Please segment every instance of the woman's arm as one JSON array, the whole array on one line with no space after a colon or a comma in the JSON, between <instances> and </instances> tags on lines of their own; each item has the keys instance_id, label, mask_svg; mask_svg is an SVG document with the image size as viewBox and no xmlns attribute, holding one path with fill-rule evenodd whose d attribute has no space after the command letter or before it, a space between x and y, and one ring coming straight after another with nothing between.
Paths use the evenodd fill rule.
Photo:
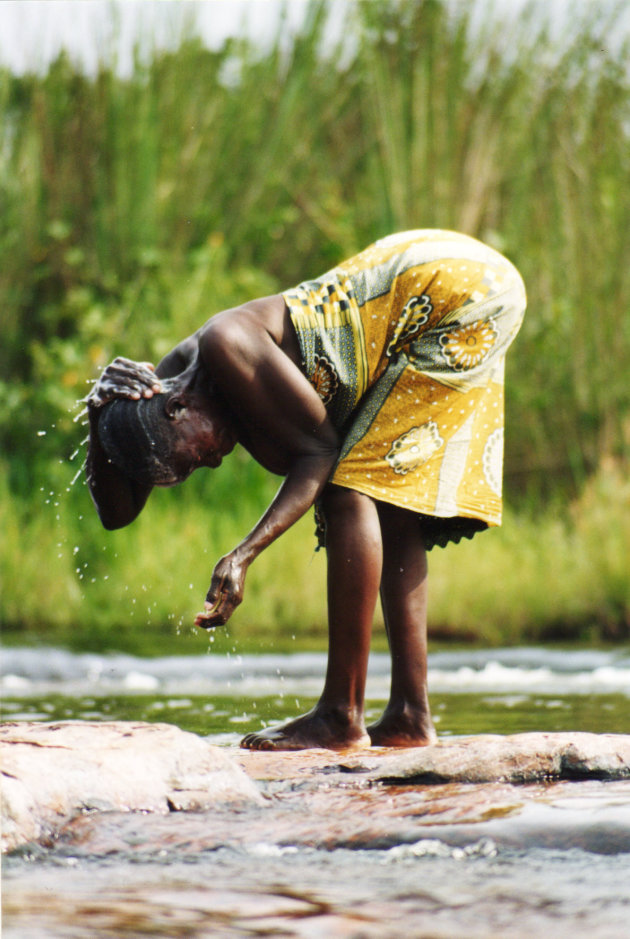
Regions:
<instances>
[{"instance_id":1,"label":"woman's arm","mask_svg":"<svg viewBox=\"0 0 630 939\"><path fill-rule=\"evenodd\" d=\"M227 400L238 421L264 435L287 457L288 472L272 503L254 528L238 546L217 563L207 597L206 610L195 618L197 625L208 627L224 624L241 600L247 568L260 553L305 514L322 492L338 456L339 438L320 398L302 373L274 341L254 312L242 308L214 319L199 339L200 359Z\"/></svg>"},{"instance_id":2,"label":"woman's arm","mask_svg":"<svg viewBox=\"0 0 630 939\"><path fill-rule=\"evenodd\" d=\"M175 348L165 355L155 368L155 374L160 378L170 378L181 374L196 363L198 356L198 337L201 330L179 343Z\"/></svg>"},{"instance_id":3,"label":"woman's arm","mask_svg":"<svg viewBox=\"0 0 630 939\"><path fill-rule=\"evenodd\" d=\"M242 600L245 578L249 566L262 551L304 515L321 493L327 481L339 451L335 449L296 459L270 506L255 527L237 547L222 558L215 567L206 599L205 610L196 615L195 625L207 628L225 624Z\"/></svg>"}]
</instances>

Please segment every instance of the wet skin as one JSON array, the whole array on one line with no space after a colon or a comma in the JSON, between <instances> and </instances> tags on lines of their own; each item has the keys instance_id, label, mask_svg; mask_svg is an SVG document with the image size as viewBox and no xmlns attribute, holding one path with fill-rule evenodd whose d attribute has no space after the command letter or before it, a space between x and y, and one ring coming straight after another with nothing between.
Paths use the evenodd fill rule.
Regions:
<instances>
[{"instance_id":1,"label":"wet skin","mask_svg":"<svg viewBox=\"0 0 630 939\"><path fill-rule=\"evenodd\" d=\"M88 398L90 441L86 466L89 489L105 528L118 528L130 523L140 513L153 486L136 483L108 460L98 439L98 409L113 397L142 398L165 392L167 417L178 431L172 477L159 483L170 486L185 479L196 467L216 467L238 440L267 470L285 477L273 501L253 530L215 566L203 611L195 618L195 624L208 629L226 623L242 599L247 569L259 554L294 523L320 498L327 524L329 654L325 685L319 702L311 712L281 726L245 736L241 746L251 749L347 748L372 744L383 746L422 746L435 742L426 687L426 558L419 522L413 514L328 482L341 442L320 398L300 370L300 348L283 298L275 295L218 315L167 355L156 367L119 358L107 367ZM372 622L380 593L392 657L391 697L381 720L366 730L364 719L364 696Z\"/></svg>"}]
</instances>

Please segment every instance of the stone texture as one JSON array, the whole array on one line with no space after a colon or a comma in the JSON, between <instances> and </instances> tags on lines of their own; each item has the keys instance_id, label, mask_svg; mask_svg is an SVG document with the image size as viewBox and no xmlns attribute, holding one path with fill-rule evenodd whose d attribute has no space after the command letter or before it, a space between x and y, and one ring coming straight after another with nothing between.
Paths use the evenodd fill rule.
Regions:
<instances>
[{"instance_id":1,"label":"stone texture","mask_svg":"<svg viewBox=\"0 0 630 939\"><path fill-rule=\"evenodd\" d=\"M475 783L495 782L528 783L543 780L583 780L590 779L613 780L630 778L630 735L572 733L526 733L508 736L490 735L443 741L435 746L395 752L391 750L349 761L342 765L347 772L366 773L371 780L396 783L434 784L452 782Z\"/></svg>"},{"instance_id":2,"label":"stone texture","mask_svg":"<svg viewBox=\"0 0 630 939\"><path fill-rule=\"evenodd\" d=\"M94 811L138 811L164 814L173 811L194 811L234 802L260 803L261 797L257 787L225 751L211 745L202 738L169 725L126 722L105 723L71 721L50 724L19 722L0 725L2 821L2 852L27 842L44 840L76 814Z\"/></svg>"},{"instance_id":3,"label":"stone texture","mask_svg":"<svg viewBox=\"0 0 630 939\"><path fill-rule=\"evenodd\" d=\"M35 840L45 844L53 837L69 838L77 849L99 854L132 850L139 822L130 812L152 813L142 820L142 852L176 849L180 852L214 849L223 845L244 846L255 843L357 848L386 848L424 837L436 827L455 844L460 836L497 838L495 819L502 820L498 827L517 842L531 813L522 812L534 800L539 817L552 793L549 783L586 794L589 785L577 786L563 780L617 780L608 791L627 802L630 779L630 735L600 735L580 733L539 733L447 739L432 747L402 750L375 747L339 753L325 750L286 752L236 750L228 753L195 735L165 724L68 722L55 724L17 723L1 726L3 823L3 851ZM173 817L172 812L213 811L211 823L200 823L193 815ZM578 836L594 845L602 832L589 830ZM391 784L401 787L393 800L383 790ZM628 825L617 836L627 845ZM536 839L549 822L536 827Z\"/></svg>"},{"instance_id":4,"label":"stone texture","mask_svg":"<svg viewBox=\"0 0 630 939\"><path fill-rule=\"evenodd\" d=\"M445 741L429 750L366 749L341 753L324 750L279 752L230 749L227 754L262 791L263 801L215 802L204 812L159 811L146 813L119 811L77 813L53 826L54 839L24 846L24 856L6 862L7 888L3 902L3 937L17 939L32 936L234 936L290 936L296 939L397 939L406 936L520 939L545 933L589 939L628 939L626 856L630 858L630 777L600 783L602 772L619 773L629 738L530 734L510 738L483 737ZM546 777L527 785L504 781L472 782L470 778L504 770L495 754L513 754L516 763L528 753L533 773L549 772L553 746L562 754L554 766L580 780L586 771L596 776L579 783ZM393 764L405 763L417 774L417 762L437 755L468 759L466 781L424 785L412 776L390 785ZM169 762L166 749L181 737L173 727L148 731L147 758ZM135 740L144 725L118 725ZM102 725L90 726L87 735L98 741ZM523 766L513 777L523 779ZM391 774L379 780L378 770Z\"/></svg>"}]
</instances>

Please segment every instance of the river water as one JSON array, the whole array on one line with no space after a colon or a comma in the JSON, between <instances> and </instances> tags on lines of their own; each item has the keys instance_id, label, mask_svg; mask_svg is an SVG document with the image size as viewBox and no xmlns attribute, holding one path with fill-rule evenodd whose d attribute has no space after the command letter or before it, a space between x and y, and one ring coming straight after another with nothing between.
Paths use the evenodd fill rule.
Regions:
<instances>
[{"instance_id":1,"label":"river water","mask_svg":"<svg viewBox=\"0 0 630 939\"><path fill-rule=\"evenodd\" d=\"M268 784L266 794L270 802L284 799L282 817L260 809L163 816L109 815L77 821L70 833L48 848L30 846L3 860L4 935L13 939L109 936L170 936L529 937L548 929L555 937L588 935L590 939L627 939L630 935L630 781L568 783L514 787L504 785L389 788L365 792L327 791L326 767L308 789L289 779ZM238 743L244 733L308 710L322 688L326 657L320 654L139 658L123 655L75 654L56 649L7 649L2 656L3 720L123 719L168 722L202 735L239 756ZM436 653L429 658L429 683L436 726L441 737L533 731L584 731L630 734L630 651L522 649ZM378 716L388 695L389 665L387 655L372 655L368 683L368 719Z\"/></svg>"}]
</instances>

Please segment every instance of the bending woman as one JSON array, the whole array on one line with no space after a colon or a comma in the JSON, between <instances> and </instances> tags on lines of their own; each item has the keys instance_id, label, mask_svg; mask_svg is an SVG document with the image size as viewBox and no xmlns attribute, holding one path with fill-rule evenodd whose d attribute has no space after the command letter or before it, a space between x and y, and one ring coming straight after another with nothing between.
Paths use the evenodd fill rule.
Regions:
<instances>
[{"instance_id":1,"label":"bending woman","mask_svg":"<svg viewBox=\"0 0 630 939\"><path fill-rule=\"evenodd\" d=\"M315 504L320 540L327 552L329 653L324 690L314 710L286 724L245 736L242 746L262 749L342 748L359 745L420 746L435 742L426 683L426 551L500 523L503 443L503 381L505 353L521 324L526 294L519 273L502 255L472 238L451 231L422 230L388 236L316 280L218 314L166 356L156 367L119 358L106 368L88 398L90 441L86 468L90 491L103 524L110 529L127 525L139 514L153 486L177 485L198 467L216 467L238 441L267 470L285 477L273 501L253 530L215 566L203 611L196 616L196 625L210 628L226 623L242 598L247 569L260 553ZM379 722L365 728L364 697L372 619L380 592L392 660L391 697Z\"/></svg>"}]
</instances>

